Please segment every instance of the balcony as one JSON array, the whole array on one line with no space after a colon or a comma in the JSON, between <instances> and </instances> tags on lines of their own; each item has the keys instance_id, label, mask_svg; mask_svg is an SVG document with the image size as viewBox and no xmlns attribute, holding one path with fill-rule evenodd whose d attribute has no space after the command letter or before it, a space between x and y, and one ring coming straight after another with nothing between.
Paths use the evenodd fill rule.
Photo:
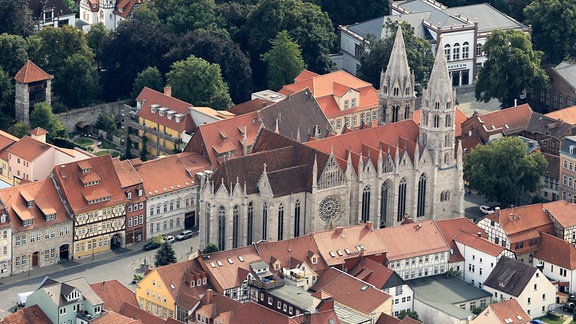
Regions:
<instances>
[{"instance_id":1,"label":"balcony","mask_svg":"<svg viewBox=\"0 0 576 324\"><path fill-rule=\"evenodd\" d=\"M284 284L284 280L280 278L276 277L274 279L266 281L260 281L251 279L248 281L249 285L267 290L283 286Z\"/></svg>"}]
</instances>

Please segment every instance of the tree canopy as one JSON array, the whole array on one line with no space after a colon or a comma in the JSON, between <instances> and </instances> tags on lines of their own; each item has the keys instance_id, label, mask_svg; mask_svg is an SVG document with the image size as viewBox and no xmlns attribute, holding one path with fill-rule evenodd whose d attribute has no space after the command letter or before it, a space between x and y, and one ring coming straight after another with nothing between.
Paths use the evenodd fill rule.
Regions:
<instances>
[{"instance_id":1,"label":"tree canopy","mask_svg":"<svg viewBox=\"0 0 576 324\"><path fill-rule=\"evenodd\" d=\"M389 13L388 1L376 0L308 0L308 1L318 5L328 14L335 26L342 25L347 25L365 21L386 15Z\"/></svg>"},{"instance_id":2,"label":"tree canopy","mask_svg":"<svg viewBox=\"0 0 576 324\"><path fill-rule=\"evenodd\" d=\"M0 33L6 33L23 36L24 37L31 35L34 29L34 25L32 19L32 13L28 6L28 1L0 0Z\"/></svg>"},{"instance_id":3,"label":"tree canopy","mask_svg":"<svg viewBox=\"0 0 576 324\"><path fill-rule=\"evenodd\" d=\"M526 18L526 23L532 25L532 40L536 49L544 51L548 60L553 63L559 63L568 57L576 60L576 1L570 0L533 0L524 10L524 14Z\"/></svg>"},{"instance_id":4,"label":"tree canopy","mask_svg":"<svg viewBox=\"0 0 576 324\"><path fill-rule=\"evenodd\" d=\"M156 267L168 265L177 262L177 260L175 252L171 244L167 242L164 242L157 251L155 255L155 265Z\"/></svg>"},{"instance_id":5,"label":"tree canopy","mask_svg":"<svg viewBox=\"0 0 576 324\"><path fill-rule=\"evenodd\" d=\"M294 42L285 30L281 32L271 41L272 47L269 51L262 55L262 59L267 65L267 81L269 89L276 91L286 84L292 83L297 75L304 70L305 65L299 46Z\"/></svg>"},{"instance_id":6,"label":"tree canopy","mask_svg":"<svg viewBox=\"0 0 576 324\"><path fill-rule=\"evenodd\" d=\"M164 82L161 74L159 70L155 67L147 67L146 69L138 74L134 82L133 89L131 94L131 98L135 100L145 86L146 87L161 92L164 86Z\"/></svg>"},{"instance_id":7,"label":"tree canopy","mask_svg":"<svg viewBox=\"0 0 576 324\"><path fill-rule=\"evenodd\" d=\"M0 57L2 58L0 61L0 67L13 78L19 70L24 66L28 59L28 53L27 51L28 45L25 39L18 35L4 33L0 35Z\"/></svg>"},{"instance_id":8,"label":"tree canopy","mask_svg":"<svg viewBox=\"0 0 576 324\"><path fill-rule=\"evenodd\" d=\"M220 251L219 250L218 246L215 243L211 242L203 249L203 253L206 254L208 254L216 252Z\"/></svg>"},{"instance_id":9,"label":"tree canopy","mask_svg":"<svg viewBox=\"0 0 576 324\"><path fill-rule=\"evenodd\" d=\"M100 71L100 64L102 56L103 47L103 43L106 38L111 32L106 28L102 22L96 24L92 25L90 31L86 34L88 47L89 46L95 55L95 60L97 64L98 68L98 74Z\"/></svg>"},{"instance_id":10,"label":"tree canopy","mask_svg":"<svg viewBox=\"0 0 576 324\"><path fill-rule=\"evenodd\" d=\"M520 194L524 192L534 192L539 188L540 178L547 166L547 162L542 153L527 153L527 146L522 140L516 137L505 137L492 142L487 145L477 147L464 157L464 180L468 182L469 187L478 191L490 200L502 203L516 203Z\"/></svg>"},{"instance_id":11,"label":"tree canopy","mask_svg":"<svg viewBox=\"0 0 576 324\"><path fill-rule=\"evenodd\" d=\"M495 30L488 38L483 47L487 58L479 73L475 91L476 100L487 102L493 98L499 100L502 108L514 106L514 99L518 98L525 91L530 94L546 86L549 78L540 65L542 52L533 50L529 37L526 33L518 30Z\"/></svg>"},{"instance_id":12,"label":"tree canopy","mask_svg":"<svg viewBox=\"0 0 576 324\"><path fill-rule=\"evenodd\" d=\"M49 132L47 136L51 139L61 137L67 137L66 131L61 121L53 114L51 106L43 102L34 105L33 110L30 116L30 124L31 128L41 127Z\"/></svg>"},{"instance_id":13,"label":"tree canopy","mask_svg":"<svg viewBox=\"0 0 576 324\"><path fill-rule=\"evenodd\" d=\"M188 31L220 26L223 20L215 14L216 5L214 0L153 0L150 5L151 9L156 12L160 21L164 23L173 32L177 34L184 34Z\"/></svg>"},{"instance_id":14,"label":"tree canopy","mask_svg":"<svg viewBox=\"0 0 576 324\"><path fill-rule=\"evenodd\" d=\"M396 35L398 26L398 22L393 22L389 20L385 23L388 37L371 41L367 48L360 58L361 65L358 72L358 76L362 79L373 84L374 88L379 88L380 84L380 72L386 70ZM406 23L401 23L409 67L414 71L415 77L415 82L423 86L427 83L434 61L434 57L430 43L416 35L412 26Z\"/></svg>"},{"instance_id":15,"label":"tree canopy","mask_svg":"<svg viewBox=\"0 0 576 324\"><path fill-rule=\"evenodd\" d=\"M215 109L222 110L228 109L232 104L227 85L222 78L219 64L212 64L201 58L198 58L193 55L184 60L173 63L171 70L166 76L167 82L172 88L173 96L197 106L207 106Z\"/></svg>"},{"instance_id":16,"label":"tree canopy","mask_svg":"<svg viewBox=\"0 0 576 324\"><path fill-rule=\"evenodd\" d=\"M1 129L6 129L9 124L10 124L15 112L14 107L15 98L14 95L14 87L12 83L12 78L0 67L0 126Z\"/></svg>"}]
</instances>

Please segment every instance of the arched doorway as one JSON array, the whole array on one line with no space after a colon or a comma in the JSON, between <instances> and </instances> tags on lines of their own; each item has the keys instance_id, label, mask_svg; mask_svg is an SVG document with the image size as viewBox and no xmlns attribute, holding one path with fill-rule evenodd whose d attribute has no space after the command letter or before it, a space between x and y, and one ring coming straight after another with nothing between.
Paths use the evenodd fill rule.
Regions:
<instances>
[{"instance_id":1,"label":"arched doorway","mask_svg":"<svg viewBox=\"0 0 576 324\"><path fill-rule=\"evenodd\" d=\"M124 245L122 234L118 233L115 233L111 239L110 246L111 249L118 249L123 247Z\"/></svg>"},{"instance_id":2,"label":"arched doorway","mask_svg":"<svg viewBox=\"0 0 576 324\"><path fill-rule=\"evenodd\" d=\"M37 267L38 265L39 257L39 253L40 252L36 251L32 254L32 267Z\"/></svg>"},{"instance_id":3,"label":"arched doorway","mask_svg":"<svg viewBox=\"0 0 576 324\"><path fill-rule=\"evenodd\" d=\"M61 260L65 260L69 259L69 244L64 244L60 246L59 251L59 259Z\"/></svg>"}]
</instances>

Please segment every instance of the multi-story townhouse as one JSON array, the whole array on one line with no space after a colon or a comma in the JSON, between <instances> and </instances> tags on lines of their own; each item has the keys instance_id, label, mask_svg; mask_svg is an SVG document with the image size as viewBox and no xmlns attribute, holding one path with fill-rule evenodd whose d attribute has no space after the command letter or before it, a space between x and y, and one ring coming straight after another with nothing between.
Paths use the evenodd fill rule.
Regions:
<instances>
[{"instance_id":1,"label":"multi-story townhouse","mask_svg":"<svg viewBox=\"0 0 576 324\"><path fill-rule=\"evenodd\" d=\"M562 200L572 201L576 203L576 136L567 136L561 144L560 155L560 164L559 187L559 194Z\"/></svg>"},{"instance_id":2,"label":"multi-story townhouse","mask_svg":"<svg viewBox=\"0 0 576 324\"><path fill-rule=\"evenodd\" d=\"M198 203L198 194L200 186L200 182L195 173L211 169L209 163L196 153L184 152L181 153L134 165L143 182L147 206L145 220L147 225L146 234L147 238L182 230L186 227L190 229L198 227L198 221L196 215Z\"/></svg>"},{"instance_id":3,"label":"multi-story townhouse","mask_svg":"<svg viewBox=\"0 0 576 324\"><path fill-rule=\"evenodd\" d=\"M122 1L112 0L82 0L78 2L79 10L79 19L82 26L83 30L88 31L92 25L99 23L103 23L106 28L114 31L120 22L133 16L133 12L138 8L143 1L141 0L126 0Z\"/></svg>"},{"instance_id":4,"label":"multi-story townhouse","mask_svg":"<svg viewBox=\"0 0 576 324\"><path fill-rule=\"evenodd\" d=\"M576 246L576 220L573 218L576 211L576 204L570 201L559 200L543 204L543 207L546 213L550 218L554 227L554 232L550 233L563 240L567 241Z\"/></svg>"},{"instance_id":5,"label":"multi-story townhouse","mask_svg":"<svg viewBox=\"0 0 576 324\"><path fill-rule=\"evenodd\" d=\"M111 250L113 245L120 246L125 246L125 224L127 197L122 189L120 181L115 171L112 159L109 154L86 160L64 164L55 167L52 174L60 199L64 201L68 212L74 220L74 248L72 252L73 258L80 258Z\"/></svg>"},{"instance_id":6,"label":"multi-story townhouse","mask_svg":"<svg viewBox=\"0 0 576 324\"><path fill-rule=\"evenodd\" d=\"M143 181L139 174L138 174L130 161L126 160L122 161L118 160L114 160L114 167L122 188L127 198L126 213L126 218L125 222L126 226L126 244L136 243L146 239L146 197L144 193L144 188Z\"/></svg>"},{"instance_id":7,"label":"multi-story townhouse","mask_svg":"<svg viewBox=\"0 0 576 324\"><path fill-rule=\"evenodd\" d=\"M32 0L28 2L28 8L30 9L34 24L35 29L39 30L47 26L51 26L56 28L66 26L64 25L75 26L75 13L61 0Z\"/></svg>"},{"instance_id":8,"label":"multi-story townhouse","mask_svg":"<svg viewBox=\"0 0 576 324\"><path fill-rule=\"evenodd\" d=\"M558 291L567 294L574 294L576 291L576 247L570 242L546 233L542 233L541 238L541 242L539 250L535 252L533 264L538 267L547 278L558 283Z\"/></svg>"},{"instance_id":9,"label":"multi-story townhouse","mask_svg":"<svg viewBox=\"0 0 576 324\"><path fill-rule=\"evenodd\" d=\"M516 299L510 299L508 300L502 301L488 305L477 317L472 320L471 324L526 324L531 323L531 318L521 306Z\"/></svg>"},{"instance_id":10,"label":"multi-story townhouse","mask_svg":"<svg viewBox=\"0 0 576 324\"><path fill-rule=\"evenodd\" d=\"M0 180L8 183L12 183L9 178L8 155L7 148L8 148L20 139L16 137L3 131L0 131Z\"/></svg>"},{"instance_id":11,"label":"multi-story townhouse","mask_svg":"<svg viewBox=\"0 0 576 324\"><path fill-rule=\"evenodd\" d=\"M0 278L3 277L10 276L12 268L11 269L12 259L12 228L11 224L10 219L6 213L2 212L0 216Z\"/></svg>"},{"instance_id":12,"label":"multi-story townhouse","mask_svg":"<svg viewBox=\"0 0 576 324\"><path fill-rule=\"evenodd\" d=\"M67 259L70 255L69 250L72 245L73 235L73 221L66 212L65 208L59 199L55 186L51 179L44 179L0 190L0 200L3 225L7 219L11 224L12 244L12 265L11 274L22 273L40 267L56 264L62 259Z\"/></svg>"},{"instance_id":13,"label":"multi-story townhouse","mask_svg":"<svg viewBox=\"0 0 576 324\"><path fill-rule=\"evenodd\" d=\"M549 111L558 111L568 107L573 107L576 102L576 83L572 76L576 73L576 66L574 63L567 61L563 61L557 65L546 69L546 72L550 79L550 86L540 91L539 100L539 104L540 104Z\"/></svg>"},{"instance_id":14,"label":"multi-story townhouse","mask_svg":"<svg viewBox=\"0 0 576 324\"><path fill-rule=\"evenodd\" d=\"M513 298L517 300L527 314L533 317L540 317L545 315L551 305L556 304L556 288L540 270L536 268L513 259L504 257L499 260L489 276L484 283L483 289L493 294L494 300L505 300Z\"/></svg>"}]
</instances>

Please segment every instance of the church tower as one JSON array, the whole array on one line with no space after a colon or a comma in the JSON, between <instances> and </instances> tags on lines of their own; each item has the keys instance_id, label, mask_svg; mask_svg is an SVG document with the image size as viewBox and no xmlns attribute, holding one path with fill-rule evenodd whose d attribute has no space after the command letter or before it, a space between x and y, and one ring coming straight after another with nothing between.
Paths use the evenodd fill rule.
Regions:
<instances>
[{"instance_id":1,"label":"church tower","mask_svg":"<svg viewBox=\"0 0 576 324\"><path fill-rule=\"evenodd\" d=\"M401 25L398 28L386 71L381 73L379 96L379 104L380 124L386 124L408 119L412 119L414 110L416 96L414 90L414 74L410 70L408 63Z\"/></svg>"},{"instance_id":2,"label":"church tower","mask_svg":"<svg viewBox=\"0 0 576 324\"><path fill-rule=\"evenodd\" d=\"M423 91L421 113L419 141L421 145L425 145L432 153L435 163L441 168L449 167L454 165L455 129L455 91L453 90L451 80L449 76L446 57L440 39L436 56L427 88Z\"/></svg>"}]
</instances>

